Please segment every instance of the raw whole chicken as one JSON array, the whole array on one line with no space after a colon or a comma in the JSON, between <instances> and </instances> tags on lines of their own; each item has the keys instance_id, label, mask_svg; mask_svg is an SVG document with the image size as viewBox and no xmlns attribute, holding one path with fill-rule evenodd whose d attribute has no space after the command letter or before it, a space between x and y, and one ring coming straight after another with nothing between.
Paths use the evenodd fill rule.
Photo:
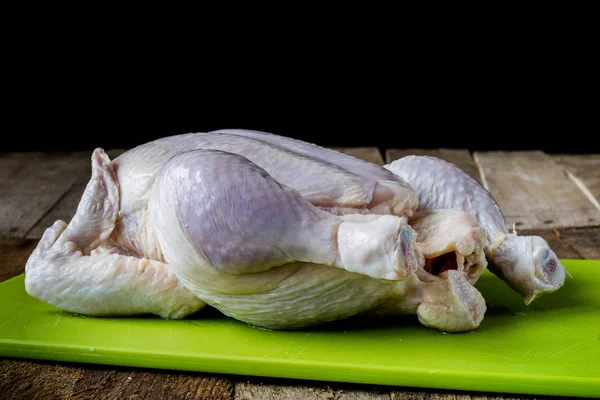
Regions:
<instances>
[{"instance_id":1,"label":"raw whole chicken","mask_svg":"<svg viewBox=\"0 0 600 400\"><path fill-rule=\"evenodd\" d=\"M111 161L101 148L92 153L92 175L75 214L68 225L60 220L48 228L26 264L25 287L31 296L71 312L93 316L155 314L164 318L183 318L202 309L207 304L232 317L256 326L277 329L301 328L365 313L386 316L414 313L425 326L451 332L476 330L486 311L484 299L473 285L487 267L486 250L490 250L489 228L471 210L454 207L423 207L423 192L388 169L315 145L263 132L239 130L224 130L166 137L132 149ZM502 277L510 282L512 270L506 269ZM520 247L512 251L518 259Z\"/></svg>"}]
</instances>

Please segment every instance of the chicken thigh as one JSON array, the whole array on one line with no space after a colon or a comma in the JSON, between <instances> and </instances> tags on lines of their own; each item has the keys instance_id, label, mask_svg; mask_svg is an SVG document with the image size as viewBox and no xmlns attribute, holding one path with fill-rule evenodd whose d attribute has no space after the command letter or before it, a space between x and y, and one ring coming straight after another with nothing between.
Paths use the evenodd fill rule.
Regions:
<instances>
[{"instance_id":1,"label":"chicken thigh","mask_svg":"<svg viewBox=\"0 0 600 400\"><path fill-rule=\"evenodd\" d=\"M369 162L355 158L333 150L291 138L260 131L237 129L224 129L211 132L215 134L244 137L256 140L325 164L334 166L350 173L358 180L363 187L368 189L370 194L369 212L379 214L410 215L417 206L417 199L412 188L397 176L387 170ZM280 182L287 184L284 180Z\"/></svg>"}]
</instances>

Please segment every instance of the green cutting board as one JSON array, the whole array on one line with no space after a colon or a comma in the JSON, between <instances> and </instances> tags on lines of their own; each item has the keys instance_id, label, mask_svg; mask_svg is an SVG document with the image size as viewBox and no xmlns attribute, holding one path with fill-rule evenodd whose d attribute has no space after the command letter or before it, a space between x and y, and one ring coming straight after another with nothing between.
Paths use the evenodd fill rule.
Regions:
<instances>
[{"instance_id":1,"label":"green cutting board","mask_svg":"<svg viewBox=\"0 0 600 400\"><path fill-rule=\"evenodd\" d=\"M214 310L204 310L187 320L171 321L152 317L130 318L92 318L70 314L29 297L24 290L23 274L0 284L0 356L236 374L432 388L518 393L600 397L600 260L562 260L570 273L563 288L551 295L541 298L528 307L500 280L486 271L477 284L487 301L488 310L479 330L462 334L447 334L421 326L414 316L402 317L382 324L357 318L304 331L272 331L255 328L224 316Z\"/></svg>"}]
</instances>

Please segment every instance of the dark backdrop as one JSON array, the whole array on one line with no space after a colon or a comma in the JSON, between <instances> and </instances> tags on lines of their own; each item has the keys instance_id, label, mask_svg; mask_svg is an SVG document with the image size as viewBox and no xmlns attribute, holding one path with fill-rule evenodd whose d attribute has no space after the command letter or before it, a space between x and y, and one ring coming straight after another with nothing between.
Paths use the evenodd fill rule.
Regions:
<instances>
[{"instance_id":1,"label":"dark backdrop","mask_svg":"<svg viewBox=\"0 0 600 400\"><path fill-rule=\"evenodd\" d=\"M353 18L334 17L336 22L346 21L350 29L334 28L330 19L323 17L323 25L334 34L326 35L302 19L300 25L291 28L293 35L285 36L280 28L259 30L261 24L247 17L245 29L228 31L237 24L218 20L219 28L201 29L207 21L197 22L198 13L192 13L193 24L177 20L177 30L151 18L132 18L108 10L110 17L121 16L125 31L119 31L113 18L109 25L96 10L97 24L86 18L74 18L64 12L67 23L43 13L26 13L27 26L14 21L3 43L3 71L0 88L0 130L2 137L0 151L67 150L90 150L96 147L127 148L162 136L223 128L243 128L264 130L328 146L435 147L466 148L476 150L539 149L551 152L600 152L598 106L600 81L594 13L579 11L572 16L573 26L569 25L562 8L556 10L557 18L545 16L550 6L531 14L510 11L510 23L500 17L495 24L489 15L463 16L465 23L443 16L451 25L443 27L423 16L427 23L404 26L396 13L389 13L390 21L374 19L374 27ZM133 22L147 23L151 29L139 29ZM291 20L276 18L283 25L289 25Z\"/></svg>"},{"instance_id":2,"label":"dark backdrop","mask_svg":"<svg viewBox=\"0 0 600 400\"><path fill-rule=\"evenodd\" d=\"M468 99L448 96L412 102L405 99L371 100L358 95L348 98L330 96L307 98L301 101L282 96L271 99L254 99L247 93L231 93L227 96L211 96L207 98L195 98L189 95L176 98L161 94L129 96L115 92L115 98L96 99L90 94L54 99L41 97L33 107L29 105L26 112L12 116L16 121L3 129L6 135L2 146L5 151L90 150L96 147L111 148L128 148L159 137L181 133L228 128L257 129L305 140L325 146L376 146L380 148L416 147L429 148L443 147L479 150L516 150L540 149L549 152L599 152L597 112L588 104L575 104L537 97L492 99L483 97Z\"/></svg>"},{"instance_id":3,"label":"dark backdrop","mask_svg":"<svg viewBox=\"0 0 600 400\"><path fill-rule=\"evenodd\" d=\"M120 63L117 58L80 60L67 58L68 62L52 62L60 57L53 55L40 64L26 63L18 67L17 75L7 75L2 123L2 151L91 150L96 147L111 148L129 148L156 138L181 133L228 128L257 129L288 136L327 146L376 146L380 148L416 147L429 148L445 147L478 150L523 150L538 149L550 152L600 152L597 94L598 78L592 64L575 64L568 68L541 68L540 64L513 65L514 60L498 66L480 65L465 69L463 65L451 69L449 64L432 65L421 70L417 64L408 72L393 65L384 70L380 64L344 70L343 64L311 65L309 73L304 67L290 69L276 64L271 67L246 68L252 63L230 64L225 68L213 61L208 68L201 63L186 63L146 67L147 60ZM179 65L187 65L186 71L179 71Z\"/></svg>"}]
</instances>

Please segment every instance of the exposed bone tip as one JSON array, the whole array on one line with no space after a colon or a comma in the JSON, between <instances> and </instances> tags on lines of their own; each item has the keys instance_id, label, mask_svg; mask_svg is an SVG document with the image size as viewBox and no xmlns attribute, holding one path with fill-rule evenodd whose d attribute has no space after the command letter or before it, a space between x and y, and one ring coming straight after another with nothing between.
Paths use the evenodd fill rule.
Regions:
<instances>
[{"instance_id":1,"label":"exposed bone tip","mask_svg":"<svg viewBox=\"0 0 600 400\"><path fill-rule=\"evenodd\" d=\"M467 332L477 329L481 323L487 310L484 298L478 290L467 282L461 274L454 270L450 270L441 274L439 283L428 286L428 293L426 293L426 300L418 307L417 312L420 322L426 326L446 332ZM443 289L438 285L443 282Z\"/></svg>"}]
</instances>

